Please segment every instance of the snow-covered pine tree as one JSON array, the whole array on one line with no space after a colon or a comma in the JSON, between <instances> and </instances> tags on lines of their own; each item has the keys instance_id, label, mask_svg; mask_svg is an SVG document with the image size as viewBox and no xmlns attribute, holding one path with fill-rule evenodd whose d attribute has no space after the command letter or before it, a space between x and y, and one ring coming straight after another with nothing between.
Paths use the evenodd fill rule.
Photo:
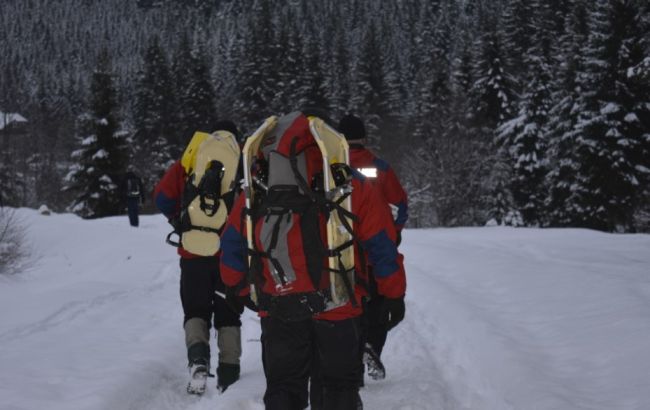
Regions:
<instances>
[{"instance_id":1,"label":"snow-covered pine tree","mask_svg":"<svg viewBox=\"0 0 650 410\"><path fill-rule=\"evenodd\" d=\"M299 100L295 101L295 96L285 102L285 106L284 110L293 110L304 106L319 107L325 110L329 111L330 107L325 86L326 81L322 61L320 47L314 47L314 44L319 44L320 40L316 31L311 27L307 27L305 31L305 38L302 44L302 62L298 79L299 89L297 95ZM294 106L295 102L299 104Z\"/></svg>"},{"instance_id":2,"label":"snow-covered pine tree","mask_svg":"<svg viewBox=\"0 0 650 410\"><path fill-rule=\"evenodd\" d=\"M237 75L238 93L235 104L236 110L241 120L243 129L255 129L267 117L272 114L276 114L271 108L275 91L275 85L278 81L274 64L276 49L274 45L275 33L275 28L271 10L271 6L269 0L254 0L251 7L252 12L246 15L243 21L244 26L243 33L243 44L240 65Z\"/></svg>"},{"instance_id":3,"label":"snow-covered pine tree","mask_svg":"<svg viewBox=\"0 0 650 410\"><path fill-rule=\"evenodd\" d=\"M476 40L473 75L474 81L469 94L469 118L472 128L471 133L481 160L476 164L477 170L471 174L479 176L483 179L480 184L484 201L482 208L487 210L486 218L494 217L497 210L490 208L494 202L490 197L511 198L511 192L500 192L508 186L500 179L504 172L498 172L495 165L498 161L507 162L497 148L496 129L512 116L512 105L514 101L513 80L506 70L501 34L498 29L498 22L495 17L490 15L490 11L479 9L477 24L480 30L480 37Z\"/></svg>"},{"instance_id":4,"label":"snow-covered pine tree","mask_svg":"<svg viewBox=\"0 0 650 410\"><path fill-rule=\"evenodd\" d=\"M630 86L637 90L637 96L647 96L650 92L650 50L650 9L650 4L646 3L644 7L639 7L639 18L640 32L646 33L641 45L645 48L645 58L639 63L628 70L627 75L630 82ZM650 232L650 178L645 178L645 184L642 179L640 182L642 194L639 201L639 205L634 212L634 227L636 231L645 232ZM648 111L644 109L644 114L639 121L645 128L645 132L641 139L645 143L638 153L640 157L645 158L645 164L650 160L650 128L648 125ZM641 164L639 170L650 166ZM641 102L636 105L640 106Z\"/></svg>"},{"instance_id":5,"label":"snow-covered pine tree","mask_svg":"<svg viewBox=\"0 0 650 410\"><path fill-rule=\"evenodd\" d=\"M230 119L238 124L239 120L239 113L235 104L240 89L238 81L241 64L240 62L244 56L244 24L239 23L243 20L241 7L246 7L247 2L243 1L226 3L221 11L220 19L222 23L219 28L220 34L212 52L215 53L211 76L214 82L214 88L216 95L216 112L220 115L220 119Z\"/></svg>"},{"instance_id":6,"label":"snow-covered pine tree","mask_svg":"<svg viewBox=\"0 0 650 410\"><path fill-rule=\"evenodd\" d=\"M510 0L505 2L501 24L503 28L504 53L504 58L503 62L506 66L513 79L515 89L518 95L525 86L530 69L525 58L534 41L531 37L533 30L533 20L535 13L530 0Z\"/></svg>"},{"instance_id":7,"label":"snow-covered pine tree","mask_svg":"<svg viewBox=\"0 0 650 410\"><path fill-rule=\"evenodd\" d=\"M350 92L349 87L350 83L350 52L348 48L346 37L346 32L343 28L343 24L342 11L337 9L334 16L330 30L328 33L331 39L329 46L329 52L331 64L326 65L325 87L332 114L335 118L339 118L349 111Z\"/></svg>"},{"instance_id":8,"label":"snow-covered pine tree","mask_svg":"<svg viewBox=\"0 0 650 410\"><path fill-rule=\"evenodd\" d=\"M281 22L275 32L274 44L281 52L282 58L277 58L276 69L276 74L279 81L275 86L276 92L273 97L271 105L274 111L279 109L278 113L284 112L288 110L294 109L305 104L305 99L306 90L303 84L302 79L303 72L307 67L305 60L305 55L303 49L303 39L298 24L296 12L293 8L288 7L285 14L280 15Z\"/></svg>"},{"instance_id":9,"label":"snow-covered pine tree","mask_svg":"<svg viewBox=\"0 0 650 410\"><path fill-rule=\"evenodd\" d=\"M393 19L399 18L399 10L394 10L392 15L386 12L381 21L382 43L384 47L383 70L384 74L385 100L385 115L380 124L379 135L379 149L382 153L382 157L391 163L397 164L402 152L408 152L409 139L412 132L411 125L412 117L408 114L404 103L406 96L410 91L410 84L401 61L406 58L402 55L401 42L407 43L409 39L390 35L398 21Z\"/></svg>"},{"instance_id":10,"label":"snow-covered pine tree","mask_svg":"<svg viewBox=\"0 0 650 410\"><path fill-rule=\"evenodd\" d=\"M438 12L437 21L433 22L431 49L425 52L430 53L434 69L423 80L426 91L422 96L419 104L427 108L427 112L418 117L418 123L425 128L416 133L426 135L427 144L430 149L431 161L429 170L433 204L439 225L447 226L457 224L459 220L457 206L462 196L462 188L458 186L458 178L463 172L462 168L465 164L462 158L465 139L463 135L455 135L447 132L453 126L452 107L452 93L450 81L451 75L451 24L448 20L447 14Z\"/></svg>"},{"instance_id":11,"label":"snow-covered pine tree","mask_svg":"<svg viewBox=\"0 0 650 410\"><path fill-rule=\"evenodd\" d=\"M19 67L15 61L16 64L7 65L0 76L0 205L18 206L20 203L22 187L21 173L18 167L19 156L17 154L15 144L15 138L12 134L12 127L8 125L16 113L20 113L22 105L26 100L25 96L20 87L20 74L18 71Z\"/></svg>"},{"instance_id":12,"label":"snow-covered pine tree","mask_svg":"<svg viewBox=\"0 0 650 410\"><path fill-rule=\"evenodd\" d=\"M588 34L588 14L585 0L571 0L569 10L564 19L564 33L559 39L555 54L555 66L554 77L551 84L553 104L550 111L548 126L548 141L549 173L547 177L549 186L549 195L546 202L547 215L551 226L571 226L572 204L566 200L571 196L571 190L574 185L578 167L574 128L579 112L575 108L575 103L581 93L581 89L577 82L578 73L583 71L582 64L582 53Z\"/></svg>"},{"instance_id":13,"label":"snow-covered pine tree","mask_svg":"<svg viewBox=\"0 0 650 410\"><path fill-rule=\"evenodd\" d=\"M122 210L122 194L120 190L121 175L125 172L127 157L125 140L127 135L119 130L119 122L117 118L117 93L115 89L110 58L105 50L100 56L91 80L91 100L88 113L81 118L81 126L78 149L71 156L78 161L72 167L66 178L67 189L77 194L69 209L85 218L103 217L120 214Z\"/></svg>"},{"instance_id":14,"label":"snow-covered pine tree","mask_svg":"<svg viewBox=\"0 0 650 410\"><path fill-rule=\"evenodd\" d=\"M25 196L30 199L24 203L31 207L37 207L46 203L50 209L59 210L65 207L69 203L62 194L62 180L63 176L61 168L57 163L60 159L60 152L67 139L63 137L68 135L66 121L61 119L68 116L66 106L58 95L54 81L48 81L44 78L39 84L35 104L30 110L29 127L29 140L33 143L26 147L30 155L25 155L27 168L25 178L28 189Z\"/></svg>"},{"instance_id":15,"label":"snow-covered pine tree","mask_svg":"<svg viewBox=\"0 0 650 410\"><path fill-rule=\"evenodd\" d=\"M544 225L546 217L544 207L547 189L545 182L548 164L546 152L548 143L546 139L548 118L551 105L551 92L549 87L551 76L551 52L550 43L552 36L550 29L552 14L544 0L534 0L530 5L533 16L531 22L531 41L522 61L527 69L524 84L523 93L517 103L518 109L515 117L499 126L498 134L499 145L512 167L512 180L508 183L516 208L522 216L524 224L535 226Z\"/></svg>"},{"instance_id":16,"label":"snow-covered pine tree","mask_svg":"<svg viewBox=\"0 0 650 410\"><path fill-rule=\"evenodd\" d=\"M434 42L434 28L436 16L432 6L429 2L425 2L420 5L420 18L417 23L417 35L413 37L411 46L415 50L411 56L413 67L418 67L409 86L409 92L413 99L412 103L413 111L411 115L412 120L408 127L404 130L407 134L402 146L403 158L400 164L403 177L403 182L408 192L418 192L416 197L409 196L409 219L412 226L430 226L439 224L436 208L432 202L434 198L432 180L435 176L435 158L434 135L432 121L437 117L435 111L434 82L436 73L432 70L436 53Z\"/></svg>"},{"instance_id":17,"label":"snow-covered pine tree","mask_svg":"<svg viewBox=\"0 0 650 410\"><path fill-rule=\"evenodd\" d=\"M575 183L571 186L571 194L567 201L571 204L571 225L610 231L628 231L634 229L633 214L643 197L643 190L650 173L648 150L648 130L650 126L650 89L633 82L628 75L629 70L642 62L646 55L648 30L643 23L640 4L632 0L598 0L591 16L589 37L583 60L584 70L577 78L583 94L576 100L577 109L580 113L574 128L576 135L576 158L578 164Z\"/></svg>"},{"instance_id":18,"label":"snow-covered pine tree","mask_svg":"<svg viewBox=\"0 0 650 410\"><path fill-rule=\"evenodd\" d=\"M216 106L216 96L209 70L210 60L203 44L199 43L193 45L187 32L181 38L173 57L172 70L175 100L175 109L174 118L175 150L177 154L181 152L196 131L213 132L212 128L217 119Z\"/></svg>"},{"instance_id":19,"label":"snow-covered pine tree","mask_svg":"<svg viewBox=\"0 0 650 410\"><path fill-rule=\"evenodd\" d=\"M408 77L406 63L410 56L409 44L411 40L407 31L401 29L405 19L400 3L381 3L387 8L381 15L380 24L384 49L383 69L385 81L386 108L388 115L383 127L385 129L387 121L394 124L393 129L382 130L382 136L395 140L396 133L404 132L406 122L404 118L406 113L404 102L407 98L410 79Z\"/></svg>"},{"instance_id":20,"label":"snow-covered pine tree","mask_svg":"<svg viewBox=\"0 0 650 410\"><path fill-rule=\"evenodd\" d=\"M196 126L192 124L186 119L189 108L184 105L187 103L187 92L193 77L191 64L193 59L192 50L192 43L188 32L184 31L181 35L175 47L171 60L171 72L174 96L176 104L173 116L173 122L174 126L173 135L174 146L184 148L196 130Z\"/></svg>"},{"instance_id":21,"label":"snow-covered pine tree","mask_svg":"<svg viewBox=\"0 0 650 410\"><path fill-rule=\"evenodd\" d=\"M180 111L183 117L182 122L192 130L186 138L185 142L189 142L189 139L195 130L199 130L207 132L212 132L215 123L218 119L216 108L216 93L213 87L209 67L211 64L211 59L204 45L199 43L193 49L191 53L191 57L189 61L191 73L190 82L184 93L180 94L182 99Z\"/></svg>"},{"instance_id":22,"label":"snow-covered pine tree","mask_svg":"<svg viewBox=\"0 0 650 410\"><path fill-rule=\"evenodd\" d=\"M441 142L446 142L448 146L446 158L447 170L452 174L442 177L449 180L449 196L446 200L447 205L441 212L440 220L443 224L456 225L471 225L484 222L479 214L482 206L481 199L481 185L484 180L484 171L493 165L484 163L490 159L485 156L485 142L476 139L468 120L469 102L468 97L472 84L472 70L471 41L466 27L467 21L461 19L456 26L461 26L455 44L454 58L451 64L451 93L446 124Z\"/></svg>"},{"instance_id":23,"label":"snow-covered pine tree","mask_svg":"<svg viewBox=\"0 0 650 410\"><path fill-rule=\"evenodd\" d=\"M160 46L158 37L154 36L151 40L144 56L144 64L136 84L135 101L133 108L133 116L134 128L131 145L131 164L142 177L144 181L155 181L169 165L173 158L178 156L182 148L179 144L174 144L173 137L174 124L173 117L176 108L168 62L164 52Z\"/></svg>"},{"instance_id":24,"label":"snow-covered pine tree","mask_svg":"<svg viewBox=\"0 0 650 410\"><path fill-rule=\"evenodd\" d=\"M514 205L514 199L509 188L512 178L512 166L502 151L493 156L492 168L490 173L491 177L491 194L484 199L488 209L488 217L487 224L491 224L513 226L521 226L524 224L521 215Z\"/></svg>"},{"instance_id":25,"label":"snow-covered pine tree","mask_svg":"<svg viewBox=\"0 0 650 410\"><path fill-rule=\"evenodd\" d=\"M353 93L350 99L352 110L363 118L368 132L368 144L375 147L379 145L378 132L381 128L382 122L387 116L385 79L383 69L384 51L380 42L377 23L372 19L363 34L359 52L354 71L352 88Z\"/></svg>"}]
</instances>

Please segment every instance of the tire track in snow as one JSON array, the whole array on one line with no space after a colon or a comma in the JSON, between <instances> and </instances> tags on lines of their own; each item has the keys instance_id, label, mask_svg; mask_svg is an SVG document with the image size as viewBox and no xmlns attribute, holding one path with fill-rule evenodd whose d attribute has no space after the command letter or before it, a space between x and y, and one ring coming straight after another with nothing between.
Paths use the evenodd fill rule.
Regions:
<instances>
[{"instance_id":1,"label":"tire track in snow","mask_svg":"<svg viewBox=\"0 0 650 410\"><path fill-rule=\"evenodd\" d=\"M7 342L25 338L38 333L46 332L57 327L66 325L79 318L92 313L97 309L108 305L115 304L130 297L146 296L161 290L165 287L170 285L170 279L175 271L173 267L166 265L154 278L153 282L144 288L128 290L117 290L85 300L78 300L64 303L60 308L40 320L27 324L12 328L0 334L0 342Z\"/></svg>"},{"instance_id":2,"label":"tire track in snow","mask_svg":"<svg viewBox=\"0 0 650 410\"><path fill-rule=\"evenodd\" d=\"M420 371L424 377L432 377L430 388L438 399L425 402L422 409L464 410L489 408L510 409L509 405L494 397L494 393L472 367L472 352L465 349L480 341L466 339L467 332L461 331L463 324L474 321L473 315L475 310L443 279L430 273L436 266L422 265L417 261L406 265L408 281L418 285L407 288L406 328L400 329L403 323L390 333L397 332L386 344L390 350L394 344L399 350L395 356L401 358L408 357L419 349L425 351L416 362L414 366L419 367L426 363L433 369L428 372ZM500 402L497 408L486 403L490 401ZM429 397L434 394L428 390Z\"/></svg>"},{"instance_id":3,"label":"tire track in snow","mask_svg":"<svg viewBox=\"0 0 650 410\"><path fill-rule=\"evenodd\" d=\"M42 333L58 327L63 326L80 317L93 311L98 307L112 303L117 300L123 299L131 292L125 291L113 291L101 296L95 297L89 300L74 301L65 303L57 310L44 318L32 323L13 328L1 334L0 335L0 342L7 342L25 338L38 333Z\"/></svg>"},{"instance_id":4,"label":"tire track in snow","mask_svg":"<svg viewBox=\"0 0 650 410\"><path fill-rule=\"evenodd\" d=\"M366 388L361 390L365 409L408 410L428 410L437 409L452 410L460 408L448 385L443 377L439 364L439 352L432 344L431 336L435 329L424 327L417 321L427 313L422 307L407 298L406 315L405 320L397 327L390 332L382 357L386 368L387 378L382 381L373 381L366 377Z\"/></svg>"}]
</instances>

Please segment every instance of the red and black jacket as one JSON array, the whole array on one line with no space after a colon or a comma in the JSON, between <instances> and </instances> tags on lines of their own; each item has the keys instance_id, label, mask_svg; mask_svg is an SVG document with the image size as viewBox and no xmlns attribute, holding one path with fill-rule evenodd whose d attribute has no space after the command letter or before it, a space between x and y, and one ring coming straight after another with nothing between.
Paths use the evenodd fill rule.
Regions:
<instances>
[{"instance_id":1,"label":"red and black jacket","mask_svg":"<svg viewBox=\"0 0 650 410\"><path fill-rule=\"evenodd\" d=\"M356 172L352 181L353 190L351 195L353 212L357 218L354 222L354 234L359 240L368 259L367 263L373 266L373 274L377 283L378 293L389 298L398 298L404 296L406 285L404 270L396 246L396 233L390 210L377 189L362 175ZM245 197L240 195L230 214L221 239L221 275L226 286L236 287L246 280L247 246L242 218L242 213L245 207ZM319 314L314 318L326 320L341 320L361 315L360 298L364 292L360 286L355 286L356 305L350 302L340 307ZM272 295L276 293L272 278L266 277L263 292ZM366 269L360 265L360 258L356 257L356 270L361 280L368 280L362 276ZM296 250L291 258L302 258L299 238L295 238ZM292 292L298 293L310 291L297 286ZM248 293L248 287L241 292L243 296ZM268 276L267 269L263 275Z\"/></svg>"},{"instance_id":2,"label":"red and black jacket","mask_svg":"<svg viewBox=\"0 0 650 410\"><path fill-rule=\"evenodd\" d=\"M396 229L401 232L408 218L408 208L407 195L394 171L387 162L377 157L369 150L361 144L352 143L350 146L350 166L357 169L371 168L376 170L376 177L367 179L372 181L379 189L387 202L397 208L397 217L394 221Z\"/></svg>"}]
</instances>

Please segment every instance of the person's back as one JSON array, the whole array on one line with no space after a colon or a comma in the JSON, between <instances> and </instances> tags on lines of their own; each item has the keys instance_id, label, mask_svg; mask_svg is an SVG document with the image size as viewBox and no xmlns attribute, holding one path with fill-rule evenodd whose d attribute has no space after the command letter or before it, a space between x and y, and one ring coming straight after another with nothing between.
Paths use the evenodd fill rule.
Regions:
<instances>
[{"instance_id":1,"label":"person's back","mask_svg":"<svg viewBox=\"0 0 650 410\"><path fill-rule=\"evenodd\" d=\"M126 194L127 198L139 198L143 195L142 188L142 183L140 179L134 172L130 171L125 175L126 185Z\"/></svg>"},{"instance_id":2,"label":"person's back","mask_svg":"<svg viewBox=\"0 0 650 410\"><path fill-rule=\"evenodd\" d=\"M127 209L129 217L130 225L135 227L139 226L139 205L144 202L144 192L141 180L133 171L128 171L125 175L123 183L123 190L127 205Z\"/></svg>"},{"instance_id":3,"label":"person's back","mask_svg":"<svg viewBox=\"0 0 650 410\"><path fill-rule=\"evenodd\" d=\"M365 127L361 119L353 115L347 115L340 120L338 130L347 138L350 148L350 165L355 168L377 186L386 200L390 205L393 212L395 226L400 233L408 218L408 204L407 195L392 167L384 160L378 157L370 150L365 145L367 137Z\"/></svg>"},{"instance_id":4,"label":"person's back","mask_svg":"<svg viewBox=\"0 0 650 410\"><path fill-rule=\"evenodd\" d=\"M350 164L360 172L380 190L384 199L390 206L397 235L397 246L401 241L401 232L408 218L407 207L407 195L393 170L387 162L379 158L365 147L366 137L366 131L362 120L354 115L347 115L340 120L338 129L346 138L350 146ZM389 311L404 312L404 302L387 300L377 292L377 287L374 279L376 275L368 275L368 298L365 304L363 336L365 338L364 361L368 368L369 375L374 379L383 379L385 375L385 369L380 357L387 338L388 331L400 321L402 315L398 314L398 319L394 320L390 316ZM400 253L397 258L403 263L403 257ZM394 306L387 306L388 303L399 303ZM374 268L369 266L369 271Z\"/></svg>"},{"instance_id":5,"label":"person's back","mask_svg":"<svg viewBox=\"0 0 650 410\"><path fill-rule=\"evenodd\" d=\"M210 328L216 328L217 345L219 350L217 372L217 389L223 391L240 378L241 336L241 310L234 310L221 295L225 290L219 274L219 257L218 238L221 228L193 225L203 221L193 222L189 207L197 203L194 210L216 218L220 214L214 211L214 206L218 203L217 210L225 213L231 204L231 197L235 195L236 183L228 191L220 190L217 199L212 196L216 183L212 181L208 187L196 186L194 179L202 181L193 170L201 153L189 149L193 145L191 140L183 157L171 165L154 189L154 202L172 225L179 238L177 251L180 257L180 296L184 315L183 324L190 376L187 391L192 394L203 394L211 363ZM204 237L209 246L205 247L195 241L182 241L183 235L194 230L215 233ZM215 125L216 133L231 133L234 141L239 133L234 123L222 120ZM235 168L238 161L226 161L223 157L219 164ZM237 169L223 170L223 175L233 176ZM218 170L216 161L205 169ZM206 247L211 253L199 254ZM195 160L191 160L193 151Z\"/></svg>"},{"instance_id":6,"label":"person's back","mask_svg":"<svg viewBox=\"0 0 650 410\"><path fill-rule=\"evenodd\" d=\"M267 378L267 388L264 400L267 409L303 409L307 404L307 384L314 355L318 355L319 374L322 380L322 409L357 409L359 346L358 318L361 312L359 289L352 284L345 292L352 292L342 305L333 301L328 284L332 274L344 275L345 267L334 272L328 266L328 256L336 259L340 250L329 248L324 227L328 212L336 212L333 198L327 199L322 189L323 159L309 131L312 119L296 112L278 119L279 131L271 133L269 139L261 142L262 150L259 156L268 162L268 177L256 189L261 190L262 202L273 200L260 210L250 192L246 192L252 209L247 209L244 196L240 197L231 213L222 238L221 274L225 284L237 290L242 297L248 294L251 284L260 303L265 374ZM358 175L347 181L352 187L350 196L354 236L366 249L370 262L376 267L378 291L391 299L403 298L405 290L403 269L397 258L394 227L389 210L372 184ZM309 262L306 249L321 245L314 263ZM245 231L242 216L252 215L251 225ZM356 272L364 268L356 257ZM287 206L280 204L285 198L292 198ZM254 247L247 246L247 238ZM311 408L320 408L315 402ZM331 293L337 292L333 285Z\"/></svg>"}]
</instances>

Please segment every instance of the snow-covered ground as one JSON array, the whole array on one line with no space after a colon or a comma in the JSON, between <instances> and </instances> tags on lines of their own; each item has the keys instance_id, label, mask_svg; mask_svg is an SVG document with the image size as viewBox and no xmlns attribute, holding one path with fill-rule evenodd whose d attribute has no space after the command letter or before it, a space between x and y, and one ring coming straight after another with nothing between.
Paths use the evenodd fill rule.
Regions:
<instances>
[{"instance_id":1,"label":"snow-covered ground","mask_svg":"<svg viewBox=\"0 0 650 410\"><path fill-rule=\"evenodd\" d=\"M570 409L650 409L650 235L613 235L584 230L551 230L490 228L465 228L406 231L402 248L406 258L408 281L406 320L390 334L385 353L386 381L368 381L362 392L366 410L473 409L479 410ZM202 397L189 396L184 392L187 374L178 290L179 268L174 249L163 243L168 229L162 216L145 216L139 229L129 227L126 217L86 221L71 215L44 216L25 208L16 212L24 223L33 261L29 270L11 277L0 277L0 410L84 409L224 409L261 410L264 381L260 362L259 321L249 311L244 317L242 379L220 396L211 378L209 391Z\"/></svg>"}]
</instances>

